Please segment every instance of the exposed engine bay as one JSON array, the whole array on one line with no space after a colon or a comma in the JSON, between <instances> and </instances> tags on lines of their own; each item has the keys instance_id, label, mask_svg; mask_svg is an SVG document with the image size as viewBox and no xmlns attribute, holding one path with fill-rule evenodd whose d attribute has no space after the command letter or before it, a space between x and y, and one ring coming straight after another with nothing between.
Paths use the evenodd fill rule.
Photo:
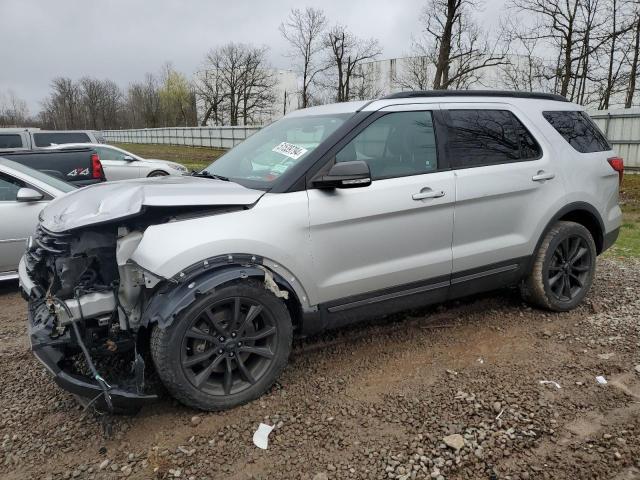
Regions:
<instances>
[{"instance_id":1,"label":"exposed engine bay","mask_svg":"<svg viewBox=\"0 0 640 480\"><path fill-rule=\"evenodd\" d=\"M79 397L82 403L100 406L112 411L122 409L113 402L116 397L122 400L121 407L128 410L157 397L147 378L152 371L146 350L149 331L141 321L146 305L157 290L171 282L142 269L129 259L141 240L145 229L150 225L227 212L241 207L198 207L173 207L145 209L142 214L128 219L61 232L52 232L39 225L35 234L30 240L23 261L27 276L32 283L25 291L29 291L30 337L34 353L56 376L56 381Z\"/></svg>"}]
</instances>

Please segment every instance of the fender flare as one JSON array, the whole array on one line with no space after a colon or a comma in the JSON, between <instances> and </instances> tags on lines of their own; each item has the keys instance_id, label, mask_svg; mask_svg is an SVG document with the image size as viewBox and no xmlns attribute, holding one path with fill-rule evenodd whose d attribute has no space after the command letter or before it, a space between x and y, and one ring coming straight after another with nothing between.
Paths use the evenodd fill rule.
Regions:
<instances>
[{"instance_id":1,"label":"fender flare","mask_svg":"<svg viewBox=\"0 0 640 480\"><path fill-rule=\"evenodd\" d=\"M529 263L529 269L532 267L536 254L547 233L559 219L573 212L580 211L585 211L595 218L599 226L602 239L593 238L598 248L598 241L602 247L606 233L604 223L597 209L591 204L584 202L573 202L564 206L548 221L537 242Z\"/></svg>"},{"instance_id":2,"label":"fender flare","mask_svg":"<svg viewBox=\"0 0 640 480\"><path fill-rule=\"evenodd\" d=\"M159 327L164 329L170 327L179 314L200 296L213 292L219 287L235 280L250 278L257 278L264 279L265 283L276 295L285 298L289 298L289 292L294 296L293 301L298 301L295 291L287 281L278 274L261 265L230 264L225 266L192 272L188 275L180 274L180 280L172 279L164 284L152 297L143 313L140 324L146 328L149 324L157 323ZM286 291L279 290L279 286L283 287ZM269 280L273 281L270 287Z\"/></svg>"}]
</instances>

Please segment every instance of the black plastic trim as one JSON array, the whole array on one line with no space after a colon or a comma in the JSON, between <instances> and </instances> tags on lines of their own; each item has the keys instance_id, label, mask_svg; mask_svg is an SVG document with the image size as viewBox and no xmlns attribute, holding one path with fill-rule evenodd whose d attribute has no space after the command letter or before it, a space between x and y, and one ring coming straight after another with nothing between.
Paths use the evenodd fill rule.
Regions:
<instances>
[{"instance_id":1,"label":"black plastic trim","mask_svg":"<svg viewBox=\"0 0 640 480\"><path fill-rule=\"evenodd\" d=\"M449 282L447 281L432 284L380 295L365 299L348 303L333 306L326 309L332 313L337 312L381 302L388 300L399 298L411 295L430 291L449 286Z\"/></svg>"},{"instance_id":2,"label":"black plastic trim","mask_svg":"<svg viewBox=\"0 0 640 480\"><path fill-rule=\"evenodd\" d=\"M605 234L604 237L603 245L601 253L607 250L612 246L614 245L618 237L620 232L620 228L619 227Z\"/></svg>"}]
</instances>

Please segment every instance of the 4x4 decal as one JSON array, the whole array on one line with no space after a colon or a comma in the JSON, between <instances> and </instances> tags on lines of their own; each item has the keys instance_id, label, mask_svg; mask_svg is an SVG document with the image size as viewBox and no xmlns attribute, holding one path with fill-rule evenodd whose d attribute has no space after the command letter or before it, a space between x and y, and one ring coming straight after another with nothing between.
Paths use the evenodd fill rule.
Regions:
<instances>
[{"instance_id":1,"label":"4x4 decal","mask_svg":"<svg viewBox=\"0 0 640 480\"><path fill-rule=\"evenodd\" d=\"M88 176L90 173L89 168L78 168L74 169L68 173L67 172L67 176L71 177L82 176Z\"/></svg>"}]
</instances>

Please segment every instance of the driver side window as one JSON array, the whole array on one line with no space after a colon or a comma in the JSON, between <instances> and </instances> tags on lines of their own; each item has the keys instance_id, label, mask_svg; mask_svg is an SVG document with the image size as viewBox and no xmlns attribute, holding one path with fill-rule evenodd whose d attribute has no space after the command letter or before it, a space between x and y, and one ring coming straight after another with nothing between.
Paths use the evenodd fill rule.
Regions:
<instances>
[{"instance_id":1,"label":"driver side window","mask_svg":"<svg viewBox=\"0 0 640 480\"><path fill-rule=\"evenodd\" d=\"M98 153L100 160L124 160L125 154L116 150L110 148L104 147L95 147L95 149Z\"/></svg>"},{"instance_id":2,"label":"driver side window","mask_svg":"<svg viewBox=\"0 0 640 480\"><path fill-rule=\"evenodd\" d=\"M27 185L22 181L7 175L0 173L0 201L16 201L18 191Z\"/></svg>"},{"instance_id":3,"label":"driver side window","mask_svg":"<svg viewBox=\"0 0 640 480\"><path fill-rule=\"evenodd\" d=\"M373 180L423 174L432 172L437 169L437 157L435 137L431 111L413 111L411 112L395 112L389 113L371 123L344 147L336 156L336 162L342 162L358 160L366 161L369 166Z\"/></svg>"}]
</instances>

